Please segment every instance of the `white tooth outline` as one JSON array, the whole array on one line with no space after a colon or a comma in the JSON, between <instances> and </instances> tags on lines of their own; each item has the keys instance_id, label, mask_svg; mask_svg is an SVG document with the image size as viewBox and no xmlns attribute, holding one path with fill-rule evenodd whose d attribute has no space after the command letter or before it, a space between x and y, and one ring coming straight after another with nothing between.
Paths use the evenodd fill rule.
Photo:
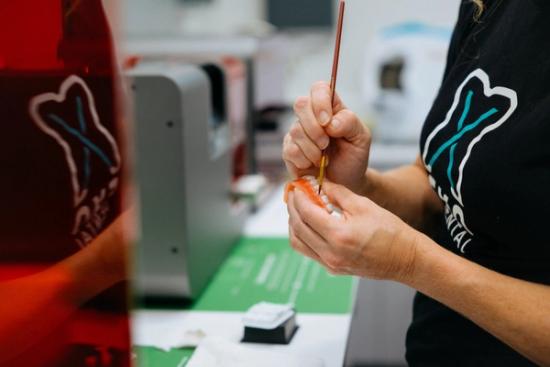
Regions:
<instances>
[{"instance_id":1,"label":"white tooth outline","mask_svg":"<svg viewBox=\"0 0 550 367\"><path fill-rule=\"evenodd\" d=\"M457 89L453 103L446 116L445 120L437 126L427 138L424 148L423 158L424 164L428 172L432 173L432 167L427 164L427 157L430 145L435 136L446 126L450 123L453 115L459 105L463 90L470 80L477 78L482 82L483 87L483 91L486 97L491 97L495 95L506 97L510 100L510 108L497 122L490 125L483 129L479 135L471 141L466 154L462 160L459 169L459 177L457 183L457 190L451 189L452 194L462 207L464 205L461 190L463 179L463 173L465 166L469 159L473 149L482 139L488 133L498 128L508 120L518 107L518 100L517 93L511 89L499 86L492 88L489 76L483 69L479 68L471 73Z\"/></svg>"},{"instance_id":2,"label":"white tooth outline","mask_svg":"<svg viewBox=\"0 0 550 367\"><path fill-rule=\"evenodd\" d=\"M100 123L93 95L84 80L73 74L63 81L60 86L59 93L50 92L38 95L32 98L29 103L29 113L37 126L45 133L53 138L64 150L65 156L71 176L71 181L73 188L73 201L75 208L84 200L87 195L87 190L81 190L78 180L78 171L77 166L72 155L72 151L69 144L53 129L48 126L40 115L39 110L40 105L52 101L62 104L66 99L68 90L75 85L80 85L85 92L88 102L89 109L95 127L102 133L112 146L114 154L116 166L110 168L110 172L113 176L121 169L121 159L118 147L113 137L107 129Z\"/></svg>"}]
</instances>

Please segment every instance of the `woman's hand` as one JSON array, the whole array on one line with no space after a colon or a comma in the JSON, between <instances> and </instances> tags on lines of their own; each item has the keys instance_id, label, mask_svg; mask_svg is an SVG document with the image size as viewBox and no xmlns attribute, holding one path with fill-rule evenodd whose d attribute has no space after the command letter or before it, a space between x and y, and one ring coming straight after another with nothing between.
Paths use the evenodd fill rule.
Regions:
<instances>
[{"instance_id":1,"label":"woman's hand","mask_svg":"<svg viewBox=\"0 0 550 367\"><path fill-rule=\"evenodd\" d=\"M283 158L290 174L295 178L307 175L317 175L319 168L322 151L328 147L329 163L327 170L327 178L345 186L358 193L362 190L370 151L371 135L369 131L352 111L345 108L340 98L336 95L334 107L332 103L330 86L324 82L314 83L309 97L301 97L296 100L294 109L298 119L284 139L283 152Z\"/></svg>"},{"instance_id":2,"label":"woman's hand","mask_svg":"<svg viewBox=\"0 0 550 367\"><path fill-rule=\"evenodd\" d=\"M304 193L297 190L290 195L288 203L290 235L290 241L293 248L299 252L321 263L332 273L352 275L377 279L402 280L407 278L412 272L414 268L417 232L396 216L378 206L367 198L359 196L342 186L327 181L323 188L330 201L343 210L342 218L336 218L311 202Z\"/></svg>"}]
</instances>

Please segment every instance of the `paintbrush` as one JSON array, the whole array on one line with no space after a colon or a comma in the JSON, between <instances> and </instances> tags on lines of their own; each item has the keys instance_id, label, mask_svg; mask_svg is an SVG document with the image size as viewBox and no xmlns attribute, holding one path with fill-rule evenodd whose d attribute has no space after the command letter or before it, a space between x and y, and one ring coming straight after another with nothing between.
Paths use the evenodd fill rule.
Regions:
<instances>
[{"instance_id":1,"label":"paintbrush","mask_svg":"<svg viewBox=\"0 0 550 367\"><path fill-rule=\"evenodd\" d=\"M334 103L336 91L336 86L338 71L342 33L345 10L345 0L340 0L339 7L339 11L337 27L332 70L330 83L331 97L331 103L334 108ZM318 180L319 185L319 189L318 193L321 194L322 187L325 176L325 172L328 162L327 147L322 152Z\"/></svg>"}]
</instances>

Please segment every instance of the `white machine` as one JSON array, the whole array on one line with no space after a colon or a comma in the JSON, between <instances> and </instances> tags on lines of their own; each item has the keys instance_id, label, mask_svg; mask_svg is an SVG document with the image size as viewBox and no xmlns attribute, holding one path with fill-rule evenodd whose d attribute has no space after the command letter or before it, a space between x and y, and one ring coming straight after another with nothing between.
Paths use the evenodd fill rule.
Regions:
<instances>
[{"instance_id":1,"label":"white machine","mask_svg":"<svg viewBox=\"0 0 550 367\"><path fill-rule=\"evenodd\" d=\"M138 250L136 293L143 297L194 298L200 293L240 236L246 210L236 211L230 196L231 178L231 147L226 110L226 97L223 70L215 65L194 66L177 64L152 63L141 65L129 73L133 96L135 126L136 166L141 217L140 224L141 233Z\"/></svg>"},{"instance_id":2,"label":"white machine","mask_svg":"<svg viewBox=\"0 0 550 367\"><path fill-rule=\"evenodd\" d=\"M376 123L374 131L378 139L384 142L407 143L417 143L422 126L438 90L441 82L445 66L447 50L451 35L451 29L428 26L418 23L406 23L385 29L379 33L367 49L365 58L363 82L363 99L368 107Z\"/></svg>"}]
</instances>

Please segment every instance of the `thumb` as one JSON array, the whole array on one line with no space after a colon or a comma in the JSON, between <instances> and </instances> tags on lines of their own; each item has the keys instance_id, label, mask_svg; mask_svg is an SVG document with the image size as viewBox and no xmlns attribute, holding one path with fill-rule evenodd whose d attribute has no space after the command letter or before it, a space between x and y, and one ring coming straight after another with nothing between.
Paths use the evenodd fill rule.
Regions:
<instances>
[{"instance_id":1,"label":"thumb","mask_svg":"<svg viewBox=\"0 0 550 367\"><path fill-rule=\"evenodd\" d=\"M334 138L342 138L353 143L359 142L363 139L367 140L370 139L370 133L357 116L357 115L350 110L345 109L335 114L330 124L325 128L328 135Z\"/></svg>"},{"instance_id":2,"label":"thumb","mask_svg":"<svg viewBox=\"0 0 550 367\"><path fill-rule=\"evenodd\" d=\"M357 195L353 192L345 187L328 181L323 182L323 191L327 196L330 202L343 210L352 214L359 212L360 203L360 199L363 197Z\"/></svg>"}]
</instances>

